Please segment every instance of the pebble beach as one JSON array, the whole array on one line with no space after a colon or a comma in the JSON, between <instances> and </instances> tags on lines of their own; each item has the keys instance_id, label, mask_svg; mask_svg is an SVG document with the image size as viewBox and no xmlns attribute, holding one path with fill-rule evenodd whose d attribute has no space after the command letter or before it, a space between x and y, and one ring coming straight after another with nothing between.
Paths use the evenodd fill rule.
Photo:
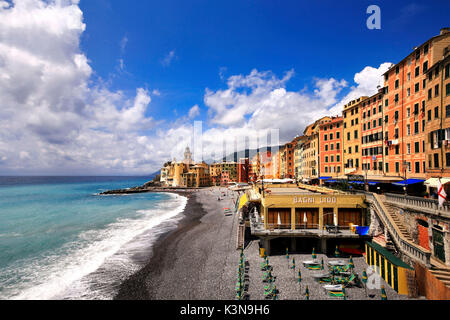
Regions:
<instances>
[{"instance_id":1,"label":"pebble beach","mask_svg":"<svg viewBox=\"0 0 450 320\"><path fill-rule=\"evenodd\" d=\"M224 208L234 208L234 202L238 197L237 193L230 191L225 188L214 187L182 194L189 197L188 203L184 211L184 216L177 229L161 236L153 247L151 258L146 266L122 283L115 299L122 300L234 300L240 251L236 250L238 215L225 216L223 212ZM269 261L272 268L280 300L305 300L304 290L308 286L310 300L342 300L342 298L330 297L320 284L313 279L312 274L319 272L306 269L301 262L311 259L311 254L289 254L289 260L283 255L270 256ZM260 268L260 264L263 260L259 254L259 240L246 241L244 252L248 267L246 298L250 300L264 300L264 285L262 281L263 273ZM381 291L377 289L367 290L363 287L346 288L347 300L380 300ZM405 300L410 298L398 294L381 279L381 285L385 285L388 300ZM368 267L363 257L354 257L355 271L361 277L363 271ZM330 260L337 260L333 257L317 254L319 260L323 259L325 264ZM296 282L299 267L302 275L301 283ZM296 262L295 270L291 268L293 257Z\"/></svg>"}]
</instances>

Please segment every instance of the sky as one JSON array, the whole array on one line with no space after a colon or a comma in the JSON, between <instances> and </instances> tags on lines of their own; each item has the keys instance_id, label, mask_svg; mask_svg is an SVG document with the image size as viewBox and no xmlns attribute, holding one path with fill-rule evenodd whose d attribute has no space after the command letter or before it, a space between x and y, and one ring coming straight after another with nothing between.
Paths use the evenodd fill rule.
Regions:
<instances>
[{"instance_id":1,"label":"sky","mask_svg":"<svg viewBox=\"0 0 450 320\"><path fill-rule=\"evenodd\" d=\"M174 158L181 159L185 146L191 146L196 160L215 158L235 148L249 147L264 140L268 132L279 129L279 143L284 143L301 134L306 126L323 115L339 115L344 104L357 97L376 93L378 85L383 85L381 76L392 64L400 61L417 46L439 33L440 28L449 26L450 2L437 0L425 1L304 1L234 0L220 1L54 0L0 0L0 175L145 175L157 171L163 163ZM369 29L366 23L371 14L366 11L371 4L380 7L381 29ZM194 124L201 120L202 137L200 153L198 139L194 139Z\"/></svg>"}]
</instances>

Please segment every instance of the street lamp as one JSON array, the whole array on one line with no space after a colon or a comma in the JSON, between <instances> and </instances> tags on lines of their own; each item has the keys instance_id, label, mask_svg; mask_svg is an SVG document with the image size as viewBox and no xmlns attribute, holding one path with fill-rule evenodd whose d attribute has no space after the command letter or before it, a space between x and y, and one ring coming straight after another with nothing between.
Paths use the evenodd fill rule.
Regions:
<instances>
[{"instance_id":1,"label":"street lamp","mask_svg":"<svg viewBox=\"0 0 450 320\"><path fill-rule=\"evenodd\" d=\"M365 172L365 191L369 191L368 180L367 175L368 177L368 168L366 163Z\"/></svg>"},{"instance_id":2,"label":"street lamp","mask_svg":"<svg viewBox=\"0 0 450 320\"><path fill-rule=\"evenodd\" d=\"M406 160L402 162L404 163L403 164L405 173L404 179L405 178L404 184L405 184L404 188L405 198L407 195L407 164L408 164Z\"/></svg>"}]
</instances>

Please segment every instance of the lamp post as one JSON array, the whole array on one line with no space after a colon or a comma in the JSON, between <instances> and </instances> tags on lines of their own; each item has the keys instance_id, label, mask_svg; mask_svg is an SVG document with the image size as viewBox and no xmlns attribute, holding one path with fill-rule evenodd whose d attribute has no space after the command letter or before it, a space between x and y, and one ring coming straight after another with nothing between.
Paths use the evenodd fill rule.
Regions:
<instances>
[{"instance_id":1,"label":"lamp post","mask_svg":"<svg viewBox=\"0 0 450 320\"><path fill-rule=\"evenodd\" d=\"M369 191L368 178L367 180L368 172L367 164L366 163L365 172L365 190L366 192Z\"/></svg>"},{"instance_id":2,"label":"lamp post","mask_svg":"<svg viewBox=\"0 0 450 320\"><path fill-rule=\"evenodd\" d=\"M404 185L405 183L404 190L405 198L407 195L407 163L408 165L407 161L403 161L403 163L405 174L404 179L405 177Z\"/></svg>"}]
</instances>

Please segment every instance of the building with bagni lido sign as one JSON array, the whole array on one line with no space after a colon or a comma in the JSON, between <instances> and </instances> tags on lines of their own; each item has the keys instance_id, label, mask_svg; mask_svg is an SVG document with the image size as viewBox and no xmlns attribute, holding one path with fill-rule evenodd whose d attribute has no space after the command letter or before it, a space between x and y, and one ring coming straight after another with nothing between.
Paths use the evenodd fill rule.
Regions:
<instances>
[{"instance_id":1,"label":"building with bagni lido sign","mask_svg":"<svg viewBox=\"0 0 450 320\"><path fill-rule=\"evenodd\" d=\"M248 198L251 203L251 234L260 238L262 246L268 255L285 252L287 247L290 251L300 251L310 252L311 248L324 253L334 253L336 246L339 246L340 250L350 253L361 254L364 250L364 243L367 239L367 228L360 232L367 223L367 209L363 195L346 194L339 192L326 194L301 188L294 184L265 184L263 188L262 184L256 184L254 188L248 191Z\"/></svg>"}]
</instances>

